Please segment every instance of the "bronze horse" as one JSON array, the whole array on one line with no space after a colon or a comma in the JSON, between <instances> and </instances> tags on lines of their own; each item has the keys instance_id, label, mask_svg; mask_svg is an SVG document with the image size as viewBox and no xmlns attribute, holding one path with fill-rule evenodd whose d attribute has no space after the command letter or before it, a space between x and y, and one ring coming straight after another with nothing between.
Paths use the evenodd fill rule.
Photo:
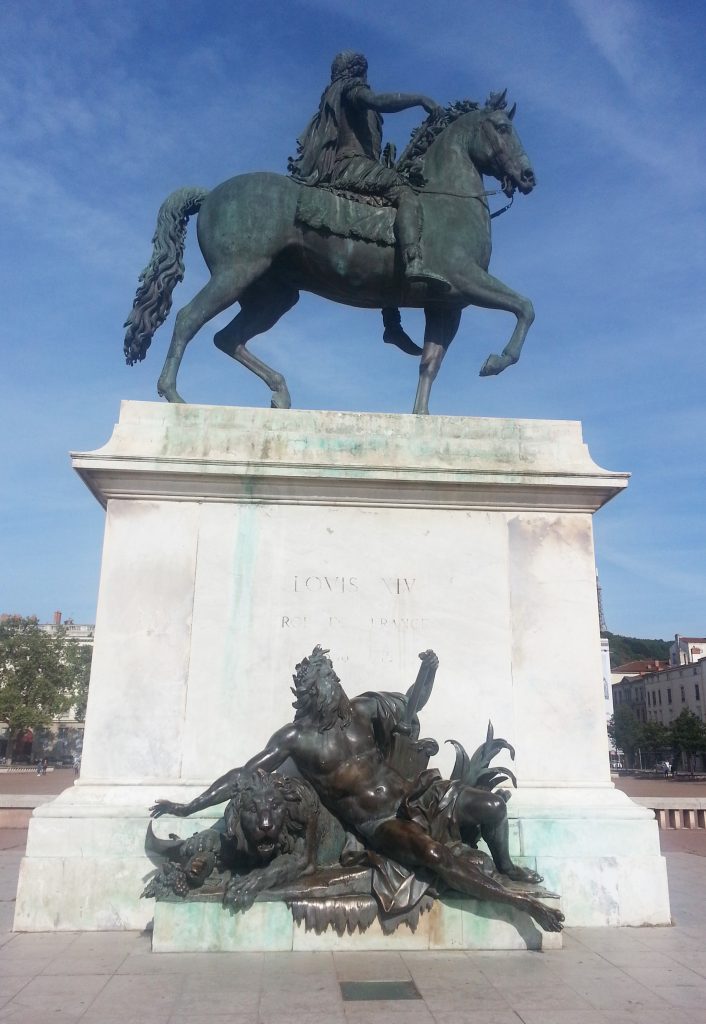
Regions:
<instances>
[{"instance_id":1,"label":"bronze horse","mask_svg":"<svg viewBox=\"0 0 706 1024\"><path fill-rule=\"evenodd\" d=\"M414 413L427 413L430 390L445 354L458 329L462 310L469 305L509 311L518 318L512 336L500 355L489 355L479 374L494 375L516 362L534 315L532 303L487 273L491 252L490 216L482 174L501 180L504 194L528 193L536 186L532 167L513 126L514 107L506 112L505 93L491 95L484 108L467 102L451 106L440 124L424 122L397 165L402 169L416 151L423 150L423 184L420 188L424 219L423 240L425 264L448 281L451 287L443 292L433 284L406 281L394 245L377 244L306 227L296 216L301 186L285 176L264 172L239 175L211 190L185 187L170 195L159 210L152 260L141 276L137 296L126 325L125 354L129 365L144 358L154 332L168 316L173 288L184 277L183 256L187 218L199 210L197 226L199 244L212 278L177 315L169 351L158 382L158 394L173 402L183 402L177 390L177 374L187 344L206 323L238 300L241 312L214 338L216 346L258 375L272 391L271 407L290 408L291 400L284 377L250 353L246 346L249 339L270 329L298 300L300 289L352 306L375 308L395 306L424 308L426 322ZM394 209L376 208L373 217L392 220Z\"/></svg>"}]
</instances>

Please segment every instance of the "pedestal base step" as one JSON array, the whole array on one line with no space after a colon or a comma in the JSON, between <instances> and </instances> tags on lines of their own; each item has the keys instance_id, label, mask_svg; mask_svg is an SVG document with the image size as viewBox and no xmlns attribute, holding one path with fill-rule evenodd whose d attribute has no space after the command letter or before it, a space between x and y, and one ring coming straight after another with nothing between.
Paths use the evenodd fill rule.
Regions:
<instances>
[{"instance_id":1,"label":"pedestal base step","mask_svg":"<svg viewBox=\"0 0 706 1024\"><path fill-rule=\"evenodd\" d=\"M500 905L484 903L469 899L436 900L430 911L422 914L414 931L404 924L386 936L376 920L366 931L340 935L330 927L320 935L295 922L288 907L283 902L258 902L245 913L235 914L213 902L157 902L155 906L152 950L157 952L258 951L334 951L475 950L537 950L562 948L562 934L542 932L528 915ZM541 899L548 906L561 907L557 896Z\"/></svg>"}]
</instances>

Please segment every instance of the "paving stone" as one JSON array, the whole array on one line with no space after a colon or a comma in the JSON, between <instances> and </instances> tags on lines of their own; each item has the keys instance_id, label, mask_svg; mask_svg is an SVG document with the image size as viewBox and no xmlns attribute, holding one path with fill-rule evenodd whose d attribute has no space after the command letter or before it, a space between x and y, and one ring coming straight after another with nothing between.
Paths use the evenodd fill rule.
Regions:
<instances>
[{"instance_id":1,"label":"paving stone","mask_svg":"<svg viewBox=\"0 0 706 1024\"><path fill-rule=\"evenodd\" d=\"M149 934L116 932L13 934L9 931L13 902L0 902L0 1024L47 1024L48 1020L87 1024L395 1024L537 1024L703 1024L706 1020L706 928L704 910L706 860L679 853L668 856L675 927L643 929L567 929L564 950L544 953L513 952L281 953L152 954ZM415 982L421 999L343 1001L340 982ZM0 842L0 893L14 888L20 859L18 850L3 850Z\"/></svg>"}]
</instances>

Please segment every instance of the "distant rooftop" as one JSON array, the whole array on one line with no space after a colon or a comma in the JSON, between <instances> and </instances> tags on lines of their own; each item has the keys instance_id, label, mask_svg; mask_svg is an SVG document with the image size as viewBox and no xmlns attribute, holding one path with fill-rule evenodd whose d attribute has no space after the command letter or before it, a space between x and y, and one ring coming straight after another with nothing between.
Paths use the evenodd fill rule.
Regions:
<instances>
[{"instance_id":1,"label":"distant rooftop","mask_svg":"<svg viewBox=\"0 0 706 1024\"><path fill-rule=\"evenodd\" d=\"M40 630L46 632L54 632L60 628L63 629L67 637L79 639L80 638L85 638L89 639L93 637L95 630L95 624L77 624L70 618L62 619L62 615L61 611L56 611L53 616L52 622L48 623L40 623L37 617L28 617L35 619ZM6 621L16 618L29 618L16 613L0 613L0 622Z\"/></svg>"},{"instance_id":2,"label":"distant rooftop","mask_svg":"<svg viewBox=\"0 0 706 1024\"><path fill-rule=\"evenodd\" d=\"M628 662L616 667L611 670L612 674L641 674L649 672L658 671L669 666L668 660L650 659L642 659Z\"/></svg>"}]
</instances>

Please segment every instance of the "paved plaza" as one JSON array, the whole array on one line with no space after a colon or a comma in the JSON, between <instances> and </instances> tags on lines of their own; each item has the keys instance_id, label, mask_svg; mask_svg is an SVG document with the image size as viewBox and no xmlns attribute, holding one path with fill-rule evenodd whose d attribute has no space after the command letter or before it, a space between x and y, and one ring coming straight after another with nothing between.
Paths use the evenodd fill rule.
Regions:
<instances>
[{"instance_id":1,"label":"paved plaza","mask_svg":"<svg viewBox=\"0 0 706 1024\"><path fill-rule=\"evenodd\" d=\"M53 797L74 784L76 777L73 768L61 768L48 771L46 775L38 776L35 769L4 771L0 771L0 796L18 795L25 796Z\"/></svg>"},{"instance_id":2,"label":"paved plaza","mask_svg":"<svg viewBox=\"0 0 706 1024\"><path fill-rule=\"evenodd\" d=\"M53 1021L78 1021L88 1024L320 1024L498 1024L706 1024L706 926L704 922L706 857L682 852L667 853L675 927L639 929L568 929L563 951L536 953L185 954L151 954L148 933L78 933L14 934L10 932L19 864L27 834L24 830L0 830L0 1022L43 1024ZM413 982L408 986L342 985L352 982Z\"/></svg>"}]
</instances>

